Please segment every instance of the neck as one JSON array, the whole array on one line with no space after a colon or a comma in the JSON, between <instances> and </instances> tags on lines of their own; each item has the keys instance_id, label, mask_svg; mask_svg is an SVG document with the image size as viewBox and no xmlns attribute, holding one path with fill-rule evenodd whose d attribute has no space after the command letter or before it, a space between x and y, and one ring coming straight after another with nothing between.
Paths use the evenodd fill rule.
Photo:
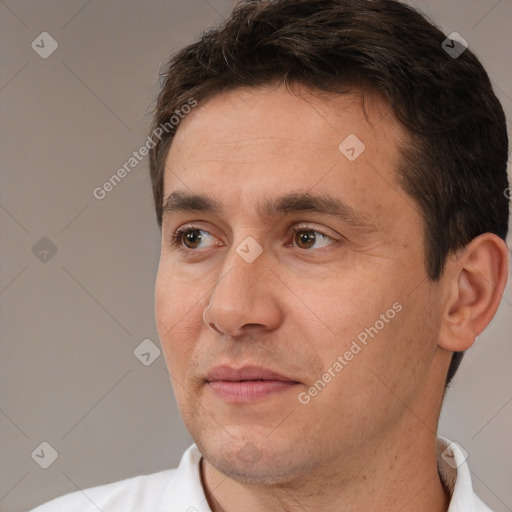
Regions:
<instances>
[{"instance_id":1,"label":"neck","mask_svg":"<svg viewBox=\"0 0 512 512\"><path fill-rule=\"evenodd\" d=\"M438 473L435 455L436 435L423 425L419 428L417 418L413 417L409 420L415 425L407 425L402 429L395 429L391 435L369 444L357 453L335 460L312 473L286 482L273 485L260 485L240 483L226 476L205 460L202 460L201 471L206 496L213 512L231 512L242 510L249 512L321 512L380 512L384 510L399 510L403 512L446 512L449 505L449 498L445 491Z\"/></svg>"}]
</instances>

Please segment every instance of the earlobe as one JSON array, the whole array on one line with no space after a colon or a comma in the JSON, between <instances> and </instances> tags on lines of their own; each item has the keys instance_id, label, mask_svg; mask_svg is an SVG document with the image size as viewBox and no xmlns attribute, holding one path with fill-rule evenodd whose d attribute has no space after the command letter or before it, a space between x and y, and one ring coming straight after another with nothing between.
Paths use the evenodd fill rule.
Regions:
<instances>
[{"instance_id":1,"label":"earlobe","mask_svg":"<svg viewBox=\"0 0 512 512\"><path fill-rule=\"evenodd\" d=\"M499 306L508 278L508 249L506 243L496 235L489 233L485 233L475 238L465 247L456 253L455 257L448 259L443 278L448 280L446 300L443 315L439 344L443 348L453 351L464 351L471 347L478 335L483 331L493 318Z\"/></svg>"}]
</instances>

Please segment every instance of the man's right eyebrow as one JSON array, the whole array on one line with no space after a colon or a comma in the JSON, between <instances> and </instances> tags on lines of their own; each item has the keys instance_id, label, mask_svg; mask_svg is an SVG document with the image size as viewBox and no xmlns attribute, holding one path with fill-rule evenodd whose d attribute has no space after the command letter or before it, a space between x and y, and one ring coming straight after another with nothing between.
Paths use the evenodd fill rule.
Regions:
<instances>
[{"instance_id":1,"label":"man's right eyebrow","mask_svg":"<svg viewBox=\"0 0 512 512\"><path fill-rule=\"evenodd\" d=\"M220 203L209 197L203 195L183 193L185 192L176 191L170 194L164 202L162 210L162 219L174 213L181 212L193 212L216 213L221 213L222 209Z\"/></svg>"}]
</instances>

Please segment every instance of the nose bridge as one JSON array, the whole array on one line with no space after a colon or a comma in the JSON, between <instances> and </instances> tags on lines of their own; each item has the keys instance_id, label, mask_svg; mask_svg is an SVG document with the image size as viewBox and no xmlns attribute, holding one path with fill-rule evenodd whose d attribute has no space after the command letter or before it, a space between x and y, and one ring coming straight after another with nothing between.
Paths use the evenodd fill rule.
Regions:
<instances>
[{"instance_id":1,"label":"nose bridge","mask_svg":"<svg viewBox=\"0 0 512 512\"><path fill-rule=\"evenodd\" d=\"M264 263L261 255L253 260L245 260L243 254L250 254L243 242L237 246L231 248L222 268L221 274L211 293L209 307L218 299L231 300L240 300L239 305L247 305L248 302L253 300L253 296L257 291L256 287L262 276ZM247 253L243 253L245 249Z\"/></svg>"},{"instance_id":2,"label":"nose bridge","mask_svg":"<svg viewBox=\"0 0 512 512\"><path fill-rule=\"evenodd\" d=\"M277 304L273 298L265 278L269 272L265 272L266 263L262 248L258 249L253 240L246 240L231 248L225 259L221 274L211 293L209 302L203 314L204 322L218 332L236 336L245 325L258 324L270 329L274 328L279 321L280 313Z\"/></svg>"}]
</instances>

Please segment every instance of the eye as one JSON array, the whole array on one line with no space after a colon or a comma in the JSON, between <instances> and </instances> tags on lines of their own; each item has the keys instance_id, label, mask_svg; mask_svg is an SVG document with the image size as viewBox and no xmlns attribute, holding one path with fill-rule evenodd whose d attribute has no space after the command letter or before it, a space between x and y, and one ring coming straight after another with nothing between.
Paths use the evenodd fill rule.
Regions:
<instances>
[{"instance_id":1,"label":"eye","mask_svg":"<svg viewBox=\"0 0 512 512\"><path fill-rule=\"evenodd\" d=\"M181 248L190 249L195 249L202 248L209 245L221 245L221 242L218 241L214 243L213 240L215 237L205 230L194 226L188 226L177 230L172 237L172 244Z\"/></svg>"},{"instance_id":2,"label":"eye","mask_svg":"<svg viewBox=\"0 0 512 512\"><path fill-rule=\"evenodd\" d=\"M337 241L322 232L307 226L300 226L300 225L293 228L293 242L299 249L318 249L332 244Z\"/></svg>"},{"instance_id":3,"label":"eye","mask_svg":"<svg viewBox=\"0 0 512 512\"><path fill-rule=\"evenodd\" d=\"M177 230L172 236L172 245L185 250L192 250L205 248L209 246L217 245L218 246L223 244L219 240L215 241L216 237L207 231L196 226L186 226ZM322 232L309 226L297 225L292 228L293 241L290 245L304 250L319 249L337 242L338 241Z\"/></svg>"}]
</instances>

